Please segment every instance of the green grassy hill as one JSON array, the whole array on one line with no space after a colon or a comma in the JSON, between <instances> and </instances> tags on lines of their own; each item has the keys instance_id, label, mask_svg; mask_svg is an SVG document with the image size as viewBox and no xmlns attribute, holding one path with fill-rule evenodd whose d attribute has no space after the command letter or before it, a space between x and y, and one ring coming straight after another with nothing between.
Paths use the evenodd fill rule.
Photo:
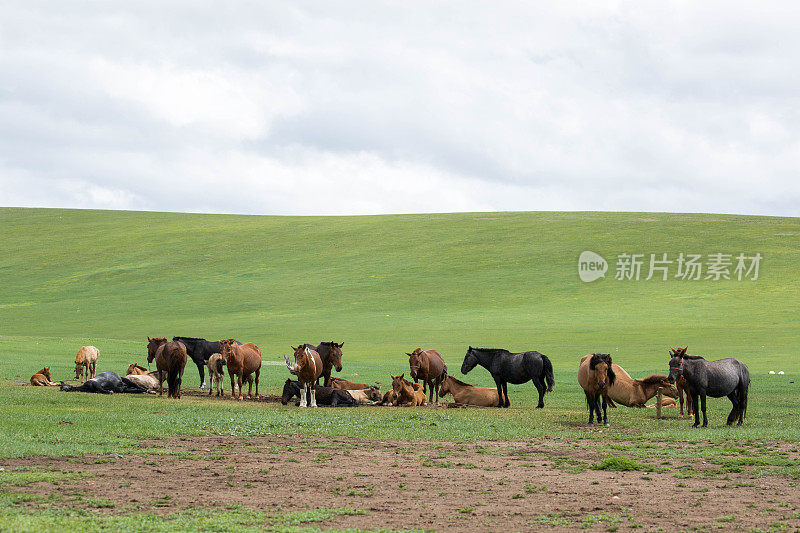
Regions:
<instances>
[{"instance_id":1,"label":"green grassy hill","mask_svg":"<svg viewBox=\"0 0 800 533\"><path fill-rule=\"evenodd\" d=\"M797 368L800 231L799 219L699 214L573 213L483 213L349 217L278 217L0 208L0 381L21 382L45 364L52 364L55 379L69 378L76 348L88 342L101 348L101 370L122 371L127 363L144 360L146 336L186 335L215 338L234 337L259 344L266 360L281 361L290 344L331 339L345 342L344 377L387 382L388 373L408 370L404 352L419 346L439 348L455 375L468 345L538 350L552 357L558 389L546 402L576 424L584 419L583 399L574 377L579 357L592 351L608 352L634 375L667 370L667 347L680 344L710 358L737 356L751 366L756 390L771 391L770 402L780 405L786 392L797 401ZM674 258L679 253L762 253L760 276L756 281L614 280L617 253L665 253ZM606 279L582 284L577 275L577 258L583 250L596 251L610 262ZM45 401L86 402L51 391L18 391L0 393L24 415L24 397ZM288 375L284 367L268 366L263 372L264 388L276 390ZM530 385L514 387L515 406L533 406L534 388ZM475 384L491 385L489 374L477 368L467 379ZM198 386L197 371L188 367L185 385ZM787 371L787 376L765 377L770 369ZM716 424L728 407L719 402ZM780 418L773 421L777 432L786 427ZM751 402L754 416L765 403ZM139 400L125 399L126 409Z\"/></svg>"}]
</instances>

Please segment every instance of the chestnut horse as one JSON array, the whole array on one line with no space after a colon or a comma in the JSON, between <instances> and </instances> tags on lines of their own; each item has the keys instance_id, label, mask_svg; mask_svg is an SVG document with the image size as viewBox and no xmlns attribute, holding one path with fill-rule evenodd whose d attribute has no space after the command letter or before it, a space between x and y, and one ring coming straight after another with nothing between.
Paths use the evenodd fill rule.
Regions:
<instances>
[{"instance_id":1,"label":"chestnut horse","mask_svg":"<svg viewBox=\"0 0 800 533\"><path fill-rule=\"evenodd\" d=\"M423 383L423 392L427 392L428 387L430 388L429 395L430 393L429 403L434 403L434 393L436 397L435 405L439 405L439 388L442 382L447 376L447 367L440 353L433 349L422 350L418 348L411 353L405 353L409 356L410 376L416 384L421 379Z\"/></svg>"},{"instance_id":2,"label":"chestnut horse","mask_svg":"<svg viewBox=\"0 0 800 533\"><path fill-rule=\"evenodd\" d=\"M690 418L694 415L694 408L691 396L688 389L685 377L681 374L676 381L675 386L678 391L678 396L680 404L680 410L679 417L683 419L684 413L684 393L686 397L686 416ZM688 347L682 349L670 348L670 356L673 357L681 350L685 353L688 348Z\"/></svg>"},{"instance_id":3,"label":"chestnut horse","mask_svg":"<svg viewBox=\"0 0 800 533\"><path fill-rule=\"evenodd\" d=\"M77 352L75 360L75 379L85 381L88 379L94 378L96 374L96 366L99 355L99 350L93 346L83 346Z\"/></svg>"},{"instance_id":4,"label":"chestnut horse","mask_svg":"<svg viewBox=\"0 0 800 533\"><path fill-rule=\"evenodd\" d=\"M371 387L370 385L361 383L357 383L346 380L341 378L335 377L330 377L330 386L333 388L343 390L360 390Z\"/></svg>"},{"instance_id":5,"label":"chestnut horse","mask_svg":"<svg viewBox=\"0 0 800 533\"><path fill-rule=\"evenodd\" d=\"M131 363L126 371L126 375L146 375L149 373L148 369L142 366L135 363Z\"/></svg>"},{"instance_id":6,"label":"chestnut horse","mask_svg":"<svg viewBox=\"0 0 800 533\"><path fill-rule=\"evenodd\" d=\"M165 376L168 383L168 397L178 399L181 397L181 389L182 377L188 357L185 346L181 342L173 341L169 342L164 338L154 338L152 339L148 337L148 364L152 363L155 358L157 370L159 371L159 395L163 395L163 380Z\"/></svg>"},{"instance_id":7,"label":"chestnut horse","mask_svg":"<svg viewBox=\"0 0 800 533\"><path fill-rule=\"evenodd\" d=\"M234 376L236 376L236 384L238 384L239 395L238 399L243 401L242 384L245 379L249 385L248 394L248 398L253 399L252 390L254 376L255 378L256 391L255 398L259 399L259 381L262 362L262 357L259 347L253 343L239 344L233 339L219 340L220 344L221 354L225 361L231 381L231 397L236 398L236 390L234 380Z\"/></svg>"},{"instance_id":8,"label":"chestnut horse","mask_svg":"<svg viewBox=\"0 0 800 533\"><path fill-rule=\"evenodd\" d=\"M455 402L460 404L489 407L494 407L498 405L499 397L496 388L483 388L464 383L451 376L447 376L444 380L439 391L442 398L448 394L452 394Z\"/></svg>"},{"instance_id":9,"label":"chestnut horse","mask_svg":"<svg viewBox=\"0 0 800 533\"><path fill-rule=\"evenodd\" d=\"M415 388L404 379L404 374L397 376L392 376L392 386L396 396L396 405L401 406L422 406L426 405L426 395L424 390L414 389Z\"/></svg>"},{"instance_id":10,"label":"chestnut horse","mask_svg":"<svg viewBox=\"0 0 800 533\"><path fill-rule=\"evenodd\" d=\"M294 353L294 365L285 355L285 360L287 367L291 373L296 375L302 391L300 402L300 407L317 407L316 398L316 383L323 371L323 364L320 356L316 350L310 345L306 344L302 344L297 347L292 346ZM310 405L307 399L310 395Z\"/></svg>"},{"instance_id":11,"label":"chestnut horse","mask_svg":"<svg viewBox=\"0 0 800 533\"><path fill-rule=\"evenodd\" d=\"M612 367L612 360L610 354L600 354L596 353L584 356L579 363L578 382L584 390L589 410L589 426L593 426L594 415L596 411L598 422L608 425L607 412L607 405L615 406L608 395L610 387L614 384L616 377ZM601 396L603 413L601 420L600 403Z\"/></svg>"},{"instance_id":12,"label":"chestnut horse","mask_svg":"<svg viewBox=\"0 0 800 533\"><path fill-rule=\"evenodd\" d=\"M48 366L43 368L32 376L30 379L30 384L33 386L56 386L60 384L51 381L50 367Z\"/></svg>"},{"instance_id":13,"label":"chestnut horse","mask_svg":"<svg viewBox=\"0 0 800 533\"><path fill-rule=\"evenodd\" d=\"M677 390L668 380L668 376L655 374L641 379L633 379L623 368L616 364L611 364L615 375L615 381L608 389L608 395L615 403L630 407L645 407L646 402L656 395L660 387L664 395L673 398L677 398Z\"/></svg>"}]
</instances>

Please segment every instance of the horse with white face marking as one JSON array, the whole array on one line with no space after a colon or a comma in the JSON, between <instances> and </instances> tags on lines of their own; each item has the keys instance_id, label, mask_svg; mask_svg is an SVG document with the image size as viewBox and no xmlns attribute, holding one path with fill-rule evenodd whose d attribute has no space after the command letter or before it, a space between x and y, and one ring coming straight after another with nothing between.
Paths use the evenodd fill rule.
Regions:
<instances>
[{"instance_id":1,"label":"horse with white face marking","mask_svg":"<svg viewBox=\"0 0 800 533\"><path fill-rule=\"evenodd\" d=\"M285 356L285 360L287 367L291 373L296 375L300 384L301 390L300 407L305 407L309 406L307 399L310 396L310 407L317 407L316 398L316 385L317 379L323 374L323 365L322 360L318 352L314 350L312 346L307 344L302 344L297 347L292 346L294 353L294 364L292 364L289 358Z\"/></svg>"}]
</instances>

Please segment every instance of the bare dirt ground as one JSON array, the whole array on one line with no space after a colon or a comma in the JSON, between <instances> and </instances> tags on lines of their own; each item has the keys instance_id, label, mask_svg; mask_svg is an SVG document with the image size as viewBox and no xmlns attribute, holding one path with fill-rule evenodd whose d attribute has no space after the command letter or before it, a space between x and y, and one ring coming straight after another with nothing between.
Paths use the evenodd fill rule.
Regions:
<instances>
[{"instance_id":1,"label":"bare dirt ground","mask_svg":"<svg viewBox=\"0 0 800 533\"><path fill-rule=\"evenodd\" d=\"M127 508L164 514L199 505L222 508L233 503L268 511L279 506L285 511L348 507L367 511L365 515L341 516L319 524L322 528L469 530L591 529L602 530L686 530L694 528L735 530L800 528L800 496L796 480L780 475L757 476L748 469L709 478L676 478L676 470L698 475L716 466L693 460L694 469L688 469L686 460L669 459L664 472L586 470L586 466L610 455L589 442L577 446L566 441L455 443L366 441L356 439L283 436L249 438L214 436L142 442L139 451L122 456L11 459L0 461L0 465L8 470L30 467L49 470L82 471L92 475L69 485L33 484L15 490L45 494L69 491L114 502L115 506L98 512L121 513ZM785 451L791 459L797 456L796 448L787 445Z\"/></svg>"}]
</instances>

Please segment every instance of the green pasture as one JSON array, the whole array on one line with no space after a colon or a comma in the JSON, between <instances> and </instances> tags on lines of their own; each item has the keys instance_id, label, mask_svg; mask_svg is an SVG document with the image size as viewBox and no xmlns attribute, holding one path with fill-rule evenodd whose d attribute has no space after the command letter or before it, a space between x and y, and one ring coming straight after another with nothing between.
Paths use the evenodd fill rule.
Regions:
<instances>
[{"instance_id":1,"label":"green pasture","mask_svg":"<svg viewBox=\"0 0 800 533\"><path fill-rule=\"evenodd\" d=\"M302 433L314 436L350 435L362 438L457 440L562 438L649 441L800 440L800 370L796 353L800 329L800 223L799 219L697 214L584 213L485 213L351 217L278 217L0 208L0 395L0 456L103 453L128 449L140 439L172 435ZM237 337L258 344L267 362L280 362L292 343L344 340L344 378L387 384L389 374L407 371L405 352L417 347L440 349L455 376L468 345L540 350L553 360L557 390L545 398L546 409L536 411L533 385L510 386L512 409L307 409L231 401L213 402L187 397L178 402L151 396L97 396L21 386L40 367L50 364L55 380L73 378L72 361L79 346L92 343L101 350L99 369L123 372L129 362L144 362L146 336ZM587 410L575 377L579 357L589 352L608 352L634 376L666 371L668 346L689 345L689 351L711 359L734 356L749 364L753 380L745 428L723 428L730 402L709 399L709 430L694 430L668 410L668 420L656 421L653 409L612 409L610 428L586 429ZM673 259L680 253L762 253L759 278L754 281L614 280L616 256L622 253L667 254ZM583 284L577 276L577 258L584 249L600 253L610 262L605 279ZM264 365L261 390L276 394L289 373L280 366ZM464 380L486 386L493 384L487 373L478 367ZM190 362L184 382L189 387L199 386L197 371Z\"/></svg>"}]
</instances>

